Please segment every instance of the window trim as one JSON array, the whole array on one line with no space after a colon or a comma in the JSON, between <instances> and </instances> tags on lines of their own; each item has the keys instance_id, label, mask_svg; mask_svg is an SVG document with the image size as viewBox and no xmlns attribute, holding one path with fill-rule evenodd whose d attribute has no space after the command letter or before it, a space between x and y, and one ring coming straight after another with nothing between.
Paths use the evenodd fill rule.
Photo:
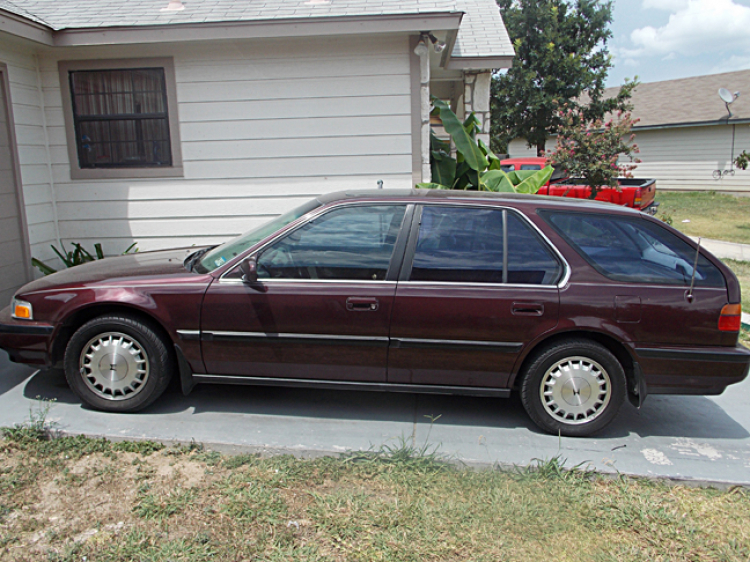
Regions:
<instances>
[{"instance_id":1,"label":"window trim","mask_svg":"<svg viewBox=\"0 0 750 562\"><path fill-rule=\"evenodd\" d=\"M405 251L403 263L398 279L399 284L406 283L412 285L436 285L453 286L460 285L468 287L503 288L552 288L558 290L567 284L571 275L571 268L564 256L539 227L522 212L512 207L452 201L435 201L427 203L420 203L415 213L410 231L409 241ZM528 284L503 282L499 283L465 282L457 281L410 281L410 277L416 252L423 209L429 206L439 206L489 209L503 211L504 215L503 226L504 266L508 257L507 239L507 216L512 214L522 222L526 224L558 262L561 268L557 281L547 284ZM507 267L504 267L504 279Z\"/></svg>"},{"instance_id":2,"label":"window trim","mask_svg":"<svg viewBox=\"0 0 750 562\"><path fill-rule=\"evenodd\" d=\"M183 177L184 173L179 132L179 122L177 108L176 84L173 59L169 57L153 58L74 60L58 61L58 67L66 133L71 179L108 179L131 178ZM148 67L163 69L166 87L167 111L172 159L172 166L126 167L80 168L75 131L75 125L69 73L73 71L124 70Z\"/></svg>"}]
</instances>

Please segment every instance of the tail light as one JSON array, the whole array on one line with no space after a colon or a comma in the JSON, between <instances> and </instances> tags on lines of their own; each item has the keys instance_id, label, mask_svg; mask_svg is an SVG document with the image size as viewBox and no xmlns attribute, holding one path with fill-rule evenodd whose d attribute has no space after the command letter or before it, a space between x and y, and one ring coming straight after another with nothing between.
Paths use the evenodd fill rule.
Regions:
<instances>
[{"instance_id":1,"label":"tail light","mask_svg":"<svg viewBox=\"0 0 750 562\"><path fill-rule=\"evenodd\" d=\"M741 327L741 304L727 304L722 308L718 324L718 329L721 331L734 332L739 332Z\"/></svg>"},{"instance_id":2,"label":"tail light","mask_svg":"<svg viewBox=\"0 0 750 562\"><path fill-rule=\"evenodd\" d=\"M640 208L642 201L642 190L641 188L637 188L635 192L634 203L634 208Z\"/></svg>"}]
</instances>

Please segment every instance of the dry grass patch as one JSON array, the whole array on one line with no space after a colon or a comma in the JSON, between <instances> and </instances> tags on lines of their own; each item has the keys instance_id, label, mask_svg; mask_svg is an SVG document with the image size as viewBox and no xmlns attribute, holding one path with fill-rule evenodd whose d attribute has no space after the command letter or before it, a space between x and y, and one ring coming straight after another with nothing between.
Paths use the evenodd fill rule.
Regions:
<instances>
[{"instance_id":1,"label":"dry grass patch","mask_svg":"<svg viewBox=\"0 0 750 562\"><path fill-rule=\"evenodd\" d=\"M0 446L0 559L12 561L170 561L328 560L341 561L502 561L747 560L750 555L750 496L740 487L729 492L669 486L630 479L605 479L579 469L563 470L560 458L539 464L534 470L505 471L457 469L439 461L434 454L402 445L384 452L303 461L292 457L225 456L195 447L164 449L153 443L115 443L82 437L49 439L34 427L9 430Z\"/></svg>"}]
</instances>

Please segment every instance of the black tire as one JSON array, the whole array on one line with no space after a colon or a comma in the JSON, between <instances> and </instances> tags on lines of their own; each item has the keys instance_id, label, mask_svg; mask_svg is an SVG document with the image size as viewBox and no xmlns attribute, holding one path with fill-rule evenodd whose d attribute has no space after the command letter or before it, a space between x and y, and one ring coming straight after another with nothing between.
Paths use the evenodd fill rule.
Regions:
<instances>
[{"instance_id":1,"label":"black tire","mask_svg":"<svg viewBox=\"0 0 750 562\"><path fill-rule=\"evenodd\" d=\"M72 390L87 404L95 409L112 412L134 412L145 408L154 402L166 389L174 371L174 361L170 346L149 323L127 315L118 314L98 317L86 323L75 332L67 344L64 361L66 379Z\"/></svg>"},{"instance_id":2,"label":"black tire","mask_svg":"<svg viewBox=\"0 0 750 562\"><path fill-rule=\"evenodd\" d=\"M529 416L542 429L550 434L576 437L592 435L607 426L616 416L626 396L626 377L622 366L614 355L602 345L588 339L572 339L559 342L542 349L533 357L524 370L521 386L521 400Z\"/></svg>"}]
</instances>

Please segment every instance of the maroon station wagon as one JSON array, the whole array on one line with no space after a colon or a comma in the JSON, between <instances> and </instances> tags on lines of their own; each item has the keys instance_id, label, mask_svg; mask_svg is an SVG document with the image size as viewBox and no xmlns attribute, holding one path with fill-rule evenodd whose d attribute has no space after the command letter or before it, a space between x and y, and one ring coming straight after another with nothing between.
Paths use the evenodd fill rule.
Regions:
<instances>
[{"instance_id":1,"label":"maroon station wagon","mask_svg":"<svg viewBox=\"0 0 750 562\"><path fill-rule=\"evenodd\" d=\"M574 436L589 435L610 423L626 399L639 408L648 394L717 394L747 376L750 352L737 343L740 326L740 287L734 274L715 257L672 228L637 211L601 203L534 196L422 190L378 191L326 194L221 246L149 252L106 259L63 271L25 285L0 315L0 346L17 362L64 369L70 386L86 404L105 411L132 412L148 406L162 394L172 376L178 374L185 395L199 382L458 394L504 397L517 390L532 421L550 433Z\"/></svg>"}]
</instances>

